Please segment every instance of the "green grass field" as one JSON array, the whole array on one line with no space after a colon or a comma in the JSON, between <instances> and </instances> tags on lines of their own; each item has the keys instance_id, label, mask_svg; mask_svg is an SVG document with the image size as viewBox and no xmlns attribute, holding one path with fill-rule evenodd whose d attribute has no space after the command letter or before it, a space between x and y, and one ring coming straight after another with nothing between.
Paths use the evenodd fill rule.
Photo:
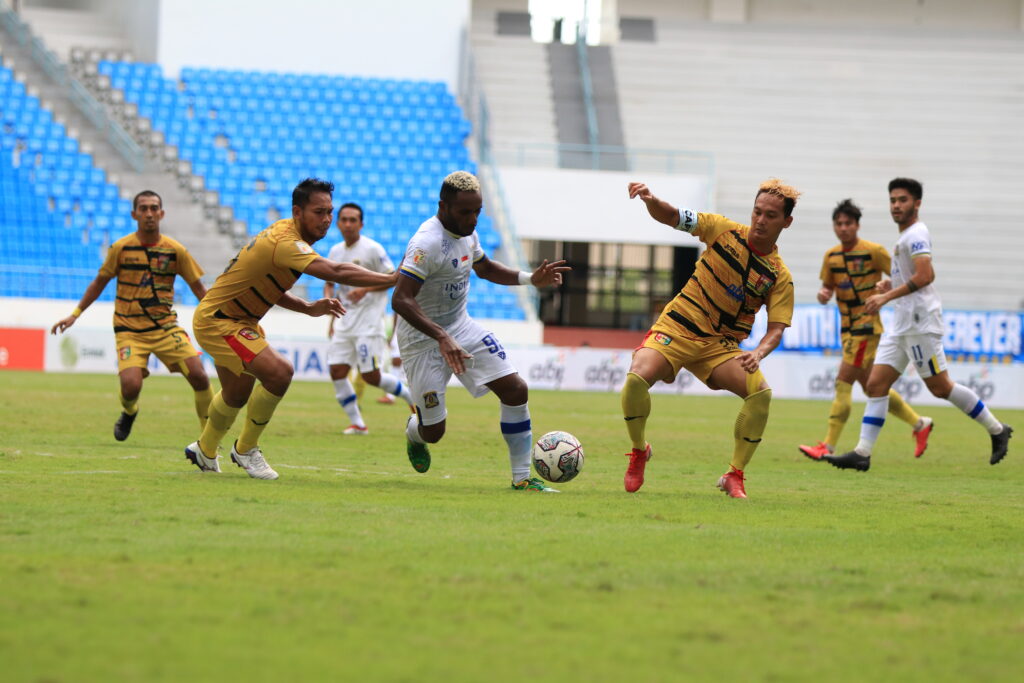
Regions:
<instances>
[{"instance_id":1,"label":"green grass field","mask_svg":"<svg viewBox=\"0 0 1024 683\"><path fill-rule=\"evenodd\" d=\"M327 384L295 383L268 428L262 445L280 480L254 481L228 462L220 475L202 474L183 459L182 448L197 434L190 393L180 377L147 379L134 432L128 442L116 443L110 433L118 411L115 377L5 372L0 378L0 681L373 681L986 680L1018 680L1024 659L1024 440L1017 439L1002 465L988 465L988 435L953 408L927 409L938 423L926 456L915 461L907 426L890 420L869 473L842 472L799 456L795 445L821 438L828 404L776 400L764 444L748 469L748 501L730 500L713 487L729 460L737 399L656 396L648 435L656 448L643 491L630 496L621 489L627 446L616 394L535 392L530 398L535 434L561 428L579 436L588 454L584 473L557 495L512 492L494 397L472 401L461 388L449 393L449 431L426 475L415 474L404 457L404 408L376 405L372 388L363 401L371 436L341 438L345 422ZM856 405L842 445L854 444L862 407ZM1024 430L1024 412L1002 410L999 417Z\"/></svg>"}]
</instances>

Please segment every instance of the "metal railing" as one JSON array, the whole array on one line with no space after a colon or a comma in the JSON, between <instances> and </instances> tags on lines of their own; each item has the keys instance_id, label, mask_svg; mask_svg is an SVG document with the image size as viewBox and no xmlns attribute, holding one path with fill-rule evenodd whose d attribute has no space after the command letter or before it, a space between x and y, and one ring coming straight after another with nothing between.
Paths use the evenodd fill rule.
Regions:
<instances>
[{"instance_id":1,"label":"metal railing","mask_svg":"<svg viewBox=\"0 0 1024 683\"><path fill-rule=\"evenodd\" d=\"M70 73L68 69L44 44L38 37L33 36L29 28L20 18L16 12L12 11L5 0L0 0L0 21L18 44L27 48L32 59L53 81L63 87L74 104L104 135L111 144L132 167L137 172L143 172L145 165L145 151L120 125L117 121L109 116L104 106Z\"/></svg>"},{"instance_id":2,"label":"metal railing","mask_svg":"<svg viewBox=\"0 0 1024 683\"><path fill-rule=\"evenodd\" d=\"M588 139L589 144L592 148L598 146L600 142L600 134L594 101L592 77L589 62L586 38L586 17L577 26L576 49L581 84L583 105L586 116Z\"/></svg>"}]
</instances>

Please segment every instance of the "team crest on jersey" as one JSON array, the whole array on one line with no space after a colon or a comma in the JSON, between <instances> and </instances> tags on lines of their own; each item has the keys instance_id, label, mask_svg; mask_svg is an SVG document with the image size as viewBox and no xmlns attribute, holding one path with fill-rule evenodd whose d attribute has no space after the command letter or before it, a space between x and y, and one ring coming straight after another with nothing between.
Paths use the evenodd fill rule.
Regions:
<instances>
[{"instance_id":1,"label":"team crest on jersey","mask_svg":"<svg viewBox=\"0 0 1024 683\"><path fill-rule=\"evenodd\" d=\"M456 259L451 259L451 264L453 268L457 268L458 266L458 260Z\"/></svg>"},{"instance_id":2,"label":"team crest on jersey","mask_svg":"<svg viewBox=\"0 0 1024 683\"><path fill-rule=\"evenodd\" d=\"M131 356L131 346L127 346L119 349L118 354L120 360L124 361L128 360Z\"/></svg>"},{"instance_id":3,"label":"team crest on jersey","mask_svg":"<svg viewBox=\"0 0 1024 683\"><path fill-rule=\"evenodd\" d=\"M170 255L166 254L161 254L156 257L155 262L155 266L158 271L167 271L169 266L170 260Z\"/></svg>"},{"instance_id":4,"label":"team crest on jersey","mask_svg":"<svg viewBox=\"0 0 1024 683\"><path fill-rule=\"evenodd\" d=\"M855 274L862 273L865 269L865 260L862 256L857 258L853 259L848 262L848 269L851 274Z\"/></svg>"},{"instance_id":5,"label":"team crest on jersey","mask_svg":"<svg viewBox=\"0 0 1024 683\"><path fill-rule=\"evenodd\" d=\"M654 341L663 345L670 345L672 341L671 337L665 334L660 332L656 332L653 337Z\"/></svg>"},{"instance_id":6,"label":"team crest on jersey","mask_svg":"<svg viewBox=\"0 0 1024 683\"><path fill-rule=\"evenodd\" d=\"M307 254L312 254L314 251L312 247L304 241L296 241L295 244L297 249L300 253Z\"/></svg>"},{"instance_id":7,"label":"team crest on jersey","mask_svg":"<svg viewBox=\"0 0 1024 683\"><path fill-rule=\"evenodd\" d=\"M437 392L428 392L423 395L424 404L427 409L436 408L439 404L439 400Z\"/></svg>"},{"instance_id":8,"label":"team crest on jersey","mask_svg":"<svg viewBox=\"0 0 1024 683\"><path fill-rule=\"evenodd\" d=\"M421 264L425 260L427 256L426 252L422 249L417 248L414 252L412 258L413 264L417 265Z\"/></svg>"},{"instance_id":9,"label":"team crest on jersey","mask_svg":"<svg viewBox=\"0 0 1024 683\"><path fill-rule=\"evenodd\" d=\"M763 297L774 283L773 279L763 274L758 273L757 277L749 286L750 292L759 297Z\"/></svg>"},{"instance_id":10,"label":"team crest on jersey","mask_svg":"<svg viewBox=\"0 0 1024 683\"><path fill-rule=\"evenodd\" d=\"M239 336L246 340L253 341L258 339L261 337L257 331L250 328L242 328L238 333Z\"/></svg>"}]
</instances>

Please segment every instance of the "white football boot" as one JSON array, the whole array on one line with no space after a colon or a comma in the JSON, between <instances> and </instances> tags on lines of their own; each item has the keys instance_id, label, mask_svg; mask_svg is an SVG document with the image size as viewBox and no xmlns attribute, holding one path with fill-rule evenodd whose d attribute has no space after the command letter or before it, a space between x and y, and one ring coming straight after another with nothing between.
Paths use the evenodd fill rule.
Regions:
<instances>
[{"instance_id":1,"label":"white football boot","mask_svg":"<svg viewBox=\"0 0 1024 683\"><path fill-rule=\"evenodd\" d=\"M209 459L203 452L197 440L185 447L185 454L186 458L198 467L202 472L221 472L219 465L219 455Z\"/></svg>"},{"instance_id":2,"label":"white football boot","mask_svg":"<svg viewBox=\"0 0 1024 683\"><path fill-rule=\"evenodd\" d=\"M278 478L278 473L269 466L265 460L261 451L258 446L244 453L239 453L236 448L236 444L233 444L231 452L231 458L234 463L245 470L252 478L268 480L273 480Z\"/></svg>"}]
</instances>

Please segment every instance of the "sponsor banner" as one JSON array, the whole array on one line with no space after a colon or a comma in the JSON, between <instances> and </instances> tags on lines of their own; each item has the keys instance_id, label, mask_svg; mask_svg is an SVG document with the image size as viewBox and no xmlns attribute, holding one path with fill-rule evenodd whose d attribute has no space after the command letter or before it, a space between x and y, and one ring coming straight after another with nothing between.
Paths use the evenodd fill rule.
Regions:
<instances>
[{"instance_id":1,"label":"sponsor banner","mask_svg":"<svg viewBox=\"0 0 1024 683\"><path fill-rule=\"evenodd\" d=\"M943 340L944 349L949 360L992 362L1024 362L1024 347L1021 342L1024 329L1024 313L997 311L943 311L943 318L946 330ZM797 305L794 309L793 324L784 332L780 350L808 353L840 353L840 316L835 305ZM742 349L749 350L755 347L766 331L766 314L763 308L757 315L750 337L740 344ZM892 311L888 308L882 308L882 321L886 329L892 328Z\"/></svg>"},{"instance_id":2,"label":"sponsor banner","mask_svg":"<svg viewBox=\"0 0 1024 683\"><path fill-rule=\"evenodd\" d=\"M44 356L43 351L45 342L46 330L25 328L12 328L0 327L0 370L5 369L40 370L44 369Z\"/></svg>"}]
</instances>

